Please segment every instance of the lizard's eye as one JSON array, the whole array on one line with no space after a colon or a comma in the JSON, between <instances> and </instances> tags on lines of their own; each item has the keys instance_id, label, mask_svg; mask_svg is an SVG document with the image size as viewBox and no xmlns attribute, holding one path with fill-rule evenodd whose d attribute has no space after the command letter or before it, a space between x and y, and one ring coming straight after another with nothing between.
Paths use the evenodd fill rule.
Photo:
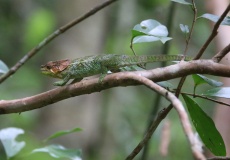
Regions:
<instances>
[{"instance_id":1,"label":"lizard's eye","mask_svg":"<svg viewBox=\"0 0 230 160\"><path fill-rule=\"evenodd\" d=\"M49 71L51 68L50 66L46 66L46 67Z\"/></svg>"}]
</instances>

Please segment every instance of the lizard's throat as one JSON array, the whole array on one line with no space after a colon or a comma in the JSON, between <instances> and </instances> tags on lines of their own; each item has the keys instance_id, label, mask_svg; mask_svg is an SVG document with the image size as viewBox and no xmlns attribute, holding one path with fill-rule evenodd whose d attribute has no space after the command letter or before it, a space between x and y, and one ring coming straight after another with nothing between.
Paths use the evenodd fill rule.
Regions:
<instances>
[{"instance_id":1,"label":"lizard's throat","mask_svg":"<svg viewBox=\"0 0 230 160\"><path fill-rule=\"evenodd\" d=\"M63 74L50 72L51 71L45 71L45 70L40 73L44 74L48 76L52 76L50 77L62 79L64 78Z\"/></svg>"}]
</instances>

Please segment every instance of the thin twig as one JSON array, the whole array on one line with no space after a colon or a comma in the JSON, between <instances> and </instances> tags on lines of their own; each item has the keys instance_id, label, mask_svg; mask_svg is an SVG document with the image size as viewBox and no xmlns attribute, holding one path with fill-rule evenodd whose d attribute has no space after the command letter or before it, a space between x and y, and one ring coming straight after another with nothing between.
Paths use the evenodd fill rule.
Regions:
<instances>
[{"instance_id":1,"label":"thin twig","mask_svg":"<svg viewBox=\"0 0 230 160\"><path fill-rule=\"evenodd\" d=\"M212 158L207 158L207 160L230 160L230 157L210 157Z\"/></svg>"},{"instance_id":2,"label":"thin twig","mask_svg":"<svg viewBox=\"0 0 230 160\"><path fill-rule=\"evenodd\" d=\"M213 61L218 63L219 62L220 62L223 57L230 52L230 44L228 44L224 49L216 54L212 59Z\"/></svg>"},{"instance_id":3,"label":"thin twig","mask_svg":"<svg viewBox=\"0 0 230 160\"><path fill-rule=\"evenodd\" d=\"M184 58L187 54L188 48L191 38L194 28L195 23L197 18L197 10L194 0L192 0L192 9L194 13L193 16L193 20L190 32L189 33L188 39L186 39L186 44L184 52Z\"/></svg>"},{"instance_id":4,"label":"thin twig","mask_svg":"<svg viewBox=\"0 0 230 160\"><path fill-rule=\"evenodd\" d=\"M129 79L131 79L143 84L152 90L165 97L167 100L171 102L171 103L178 113L180 120L182 124L183 129L186 135L191 146L192 152L195 158L200 160L204 160L206 159L204 155L198 150L197 150L194 142L195 138L195 136L192 130L192 126L191 125L187 114L180 100L172 93L168 91L164 88L158 85L152 81L146 78L132 73L133 74L126 74L125 77ZM151 138L152 133L156 128L158 126L154 126L153 130L147 133L143 140L142 140L132 152L126 159L127 160L132 160L140 151L144 146L147 141Z\"/></svg>"},{"instance_id":5,"label":"thin twig","mask_svg":"<svg viewBox=\"0 0 230 160\"><path fill-rule=\"evenodd\" d=\"M81 22L87 18L91 16L107 6L118 0L109 0L103 3L102 3L89 11L78 18L75 19L57 30L50 35L41 42L24 56L5 74L0 77L0 84L12 75L24 64L31 58L46 45L51 41L61 34L65 32L75 25Z\"/></svg>"},{"instance_id":6,"label":"thin twig","mask_svg":"<svg viewBox=\"0 0 230 160\"><path fill-rule=\"evenodd\" d=\"M187 42L186 47L184 53L184 55L186 55L188 48L189 43L191 38L191 36L194 30L194 26L196 21L197 13L196 4L195 6L195 2L196 1L192 0L192 8L194 13L192 25L191 29ZM186 77L182 77L180 80L176 90L176 94L175 92L176 97L179 97L180 92L184 83L186 79ZM169 110L171 108L170 106Z\"/></svg>"},{"instance_id":7,"label":"thin twig","mask_svg":"<svg viewBox=\"0 0 230 160\"><path fill-rule=\"evenodd\" d=\"M194 59L195 60L199 59L203 54L204 52L211 42L215 37L218 33L218 31L217 31L221 23L224 19L230 10L230 2L228 6L222 14L219 19L215 24L211 34L207 40L198 53Z\"/></svg>"},{"instance_id":8,"label":"thin twig","mask_svg":"<svg viewBox=\"0 0 230 160\"><path fill-rule=\"evenodd\" d=\"M190 95L190 96L194 96L194 98L198 97L199 98L205 99L219 104L225 105L230 107L230 104L220 101L214 99L204 96L191 93L184 92L180 92L183 94Z\"/></svg>"}]
</instances>

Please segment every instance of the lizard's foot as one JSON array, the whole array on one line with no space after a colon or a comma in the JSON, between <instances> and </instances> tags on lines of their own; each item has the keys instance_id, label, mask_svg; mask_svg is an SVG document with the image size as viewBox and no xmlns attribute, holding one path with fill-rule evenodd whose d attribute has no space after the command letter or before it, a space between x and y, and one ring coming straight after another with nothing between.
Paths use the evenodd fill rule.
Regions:
<instances>
[{"instance_id":1,"label":"lizard's foot","mask_svg":"<svg viewBox=\"0 0 230 160\"><path fill-rule=\"evenodd\" d=\"M107 74L101 74L99 78L99 81L98 81L101 85L103 81L106 75Z\"/></svg>"},{"instance_id":2,"label":"lizard's foot","mask_svg":"<svg viewBox=\"0 0 230 160\"><path fill-rule=\"evenodd\" d=\"M146 70L146 63L143 63L141 64L136 65L141 68Z\"/></svg>"},{"instance_id":3,"label":"lizard's foot","mask_svg":"<svg viewBox=\"0 0 230 160\"><path fill-rule=\"evenodd\" d=\"M62 86L66 84L64 81L57 81L59 82L54 82L53 85L56 86Z\"/></svg>"}]
</instances>

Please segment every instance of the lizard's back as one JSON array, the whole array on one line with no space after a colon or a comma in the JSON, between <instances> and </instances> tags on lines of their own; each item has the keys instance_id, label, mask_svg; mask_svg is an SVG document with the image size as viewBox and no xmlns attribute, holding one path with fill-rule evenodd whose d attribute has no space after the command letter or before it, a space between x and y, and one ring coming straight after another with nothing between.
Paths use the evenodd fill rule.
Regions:
<instances>
[{"instance_id":1,"label":"lizard's back","mask_svg":"<svg viewBox=\"0 0 230 160\"><path fill-rule=\"evenodd\" d=\"M166 61L171 61L180 60L184 57L181 55L157 55L143 55L139 56L123 55L110 54L106 54L104 55L97 55L80 58L73 60L69 68L69 70L75 78L81 78L97 74L103 73L109 70L115 69L119 69L121 67L135 65L139 64L155 62Z\"/></svg>"}]
</instances>

